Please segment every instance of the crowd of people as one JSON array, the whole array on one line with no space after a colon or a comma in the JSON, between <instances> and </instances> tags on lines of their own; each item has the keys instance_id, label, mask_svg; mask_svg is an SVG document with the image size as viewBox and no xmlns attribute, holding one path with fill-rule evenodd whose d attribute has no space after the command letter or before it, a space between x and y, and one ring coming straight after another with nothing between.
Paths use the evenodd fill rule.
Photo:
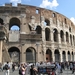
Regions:
<instances>
[{"instance_id":1,"label":"crowd of people","mask_svg":"<svg viewBox=\"0 0 75 75\"><path fill-rule=\"evenodd\" d=\"M57 62L53 63L47 62L36 62L36 64L34 63L19 63L21 64L12 63L12 67L9 63L8 61L7 63L3 65L0 63L0 70L4 72L4 75L10 75L10 70L11 68L12 72L14 72L17 65L17 68L19 75L25 75L29 74L30 75L34 75L38 74L38 68L37 67L41 65L44 65L42 66L46 65L50 65L54 64L55 66L54 71L55 69L55 75L60 75L58 74L63 73L63 70L68 69L69 69L73 72L71 73L74 73L75 67L75 63L73 62L59 62L59 63Z\"/></svg>"}]
</instances>

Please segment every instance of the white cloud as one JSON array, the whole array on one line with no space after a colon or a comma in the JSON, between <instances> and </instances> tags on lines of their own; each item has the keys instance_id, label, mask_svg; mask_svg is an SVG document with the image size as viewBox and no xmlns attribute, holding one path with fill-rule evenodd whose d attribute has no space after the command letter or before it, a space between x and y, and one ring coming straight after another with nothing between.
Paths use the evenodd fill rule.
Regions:
<instances>
[{"instance_id":1,"label":"white cloud","mask_svg":"<svg viewBox=\"0 0 75 75\"><path fill-rule=\"evenodd\" d=\"M70 18L70 19L74 24L75 26L75 18L73 17Z\"/></svg>"},{"instance_id":2,"label":"white cloud","mask_svg":"<svg viewBox=\"0 0 75 75\"><path fill-rule=\"evenodd\" d=\"M22 0L10 0L10 1L13 5L17 6L17 3L21 3Z\"/></svg>"},{"instance_id":3,"label":"white cloud","mask_svg":"<svg viewBox=\"0 0 75 75\"><path fill-rule=\"evenodd\" d=\"M43 0L41 4L40 3L40 7L45 8L49 7L50 8L54 8L52 7L56 8L59 4L58 5L57 0L53 0L51 3L49 0Z\"/></svg>"}]
</instances>

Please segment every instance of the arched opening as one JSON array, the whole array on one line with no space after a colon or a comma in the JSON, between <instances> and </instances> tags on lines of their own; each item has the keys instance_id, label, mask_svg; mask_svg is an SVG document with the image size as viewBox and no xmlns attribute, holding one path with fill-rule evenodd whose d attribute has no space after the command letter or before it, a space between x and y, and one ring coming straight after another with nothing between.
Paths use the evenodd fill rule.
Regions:
<instances>
[{"instance_id":1,"label":"arched opening","mask_svg":"<svg viewBox=\"0 0 75 75\"><path fill-rule=\"evenodd\" d=\"M66 42L69 43L69 36L67 31L66 34Z\"/></svg>"},{"instance_id":2,"label":"arched opening","mask_svg":"<svg viewBox=\"0 0 75 75\"><path fill-rule=\"evenodd\" d=\"M36 28L36 32L37 34L41 34L42 29L40 28L42 27L38 26Z\"/></svg>"},{"instance_id":3,"label":"arched opening","mask_svg":"<svg viewBox=\"0 0 75 75\"><path fill-rule=\"evenodd\" d=\"M55 62L60 62L60 54L58 49L56 49L54 53L55 55Z\"/></svg>"},{"instance_id":4,"label":"arched opening","mask_svg":"<svg viewBox=\"0 0 75 75\"><path fill-rule=\"evenodd\" d=\"M68 53L68 61L71 61L71 58L69 50Z\"/></svg>"},{"instance_id":5,"label":"arched opening","mask_svg":"<svg viewBox=\"0 0 75 75\"><path fill-rule=\"evenodd\" d=\"M74 61L74 53L72 51L72 61Z\"/></svg>"},{"instance_id":6,"label":"arched opening","mask_svg":"<svg viewBox=\"0 0 75 75\"><path fill-rule=\"evenodd\" d=\"M34 48L32 47L30 47L26 49L26 62L29 63L36 63L36 52Z\"/></svg>"},{"instance_id":7,"label":"arched opening","mask_svg":"<svg viewBox=\"0 0 75 75\"><path fill-rule=\"evenodd\" d=\"M11 47L11 49L10 47L8 51L12 62L19 63L20 63L20 50L16 47Z\"/></svg>"},{"instance_id":8,"label":"arched opening","mask_svg":"<svg viewBox=\"0 0 75 75\"><path fill-rule=\"evenodd\" d=\"M67 61L66 60L66 55L65 51L62 52L63 62Z\"/></svg>"},{"instance_id":9,"label":"arched opening","mask_svg":"<svg viewBox=\"0 0 75 75\"><path fill-rule=\"evenodd\" d=\"M70 43L72 46L72 35L70 33Z\"/></svg>"},{"instance_id":10,"label":"arched opening","mask_svg":"<svg viewBox=\"0 0 75 75\"><path fill-rule=\"evenodd\" d=\"M71 27L69 27L69 32L71 32Z\"/></svg>"},{"instance_id":11,"label":"arched opening","mask_svg":"<svg viewBox=\"0 0 75 75\"><path fill-rule=\"evenodd\" d=\"M73 44L74 46L75 39L73 34Z\"/></svg>"},{"instance_id":12,"label":"arched opening","mask_svg":"<svg viewBox=\"0 0 75 75\"><path fill-rule=\"evenodd\" d=\"M64 34L62 30L61 29L60 34L61 42L64 42Z\"/></svg>"},{"instance_id":13,"label":"arched opening","mask_svg":"<svg viewBox=\"0 0 75 75\"><path fill-rule=\"evenodd\" d=\"M0 25L4 25L3 19L0 18Z\"/></svg>"},{"instance_id":14,"label":"arched opening","mask_svg":"<svg viewBox=\"0 0 75 75\"><path fill-rule=\"evenodd\" d=\"M15 26L12 26L10 30L15 31L13 30L18 30L19 32L19 27L17 25L13 25Z\"/></svg>"},{"instance_id":15,"label":"arched opening","mask_svg":"<svg viewBox=\"0 0 75 75\"><path fill-rule=\"evenodd\" d=\"M47 49L46 52L46 60L47 62L51 62L52 60L52 53L50 49Z\"/></svg>"},{"instance_id":16,"label":"arched opening","mask_svg":"<svg viewBox=\"0 0 75 75\"><path fill-rule=\"evenodd\" d=\"M52 15L53 18L57 16L56 15L54 12Z\"/></svg>"},{"instance_id":17,"label":"arched opening","mask_svg":"<svg viewBox=\"0 0 75 75\"><path fill-rule=\"evenodd\" d=\"M18 18L14 17L10 19L9 24L9 30L20 30L20 20Z\"/></svg>"},{"instance_id":18,"label":"arched opening","mask_svg":"<svg viewBox=\"0 0 75 75\"><path fill-rule=\"evenodd\" d=\"M51 29L47 28L45 30L45 37L46 41L50 41L50 30Z\"/></svg>"},{"instance_id":19,"label":"arched opening","mask_svg":"<svg viewBox=\"0 0 75 75\"><path fill-rule=\"evenodd\" d=\"M53 29L54 38L54 42L58 42L58 33L57 29Z\"/></svg>"},{"instance_id":20,"label":"arched opening","mask_svg":"<svg viewBox=\"0 0 75 75\"><path fill-rule=\"evenodd\" d=\"M49 26L50 25L50 21L47 19L45 19L44 26Z\"/></svg>"}]
</instances>

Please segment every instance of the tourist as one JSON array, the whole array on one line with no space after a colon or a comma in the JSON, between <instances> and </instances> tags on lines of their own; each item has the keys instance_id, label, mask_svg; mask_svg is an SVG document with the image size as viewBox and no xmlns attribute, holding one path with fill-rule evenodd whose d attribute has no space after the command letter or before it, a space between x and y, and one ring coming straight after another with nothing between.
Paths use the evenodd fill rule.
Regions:
<instances>
[{"instance_id":1,"label":"tourist","mask_svg":"<svg viewBox=\"0 0 75 75\"><path fill-rule=\"evenodd\" d=\"M4 75L9 75L10 71L10 67L9 62L7 62L4 67L5 73L4 71Z\"/></svg>"},{"instance_id":2,"label":"tourist","mask_svg":"<svg viewBox=\"0 0 75 75\"><path fill-rule=\"evenodd\" d=\"M25 75L26 68L24 64L22 63L19 69L19 75Z\"/></svg>"}]
</instances>

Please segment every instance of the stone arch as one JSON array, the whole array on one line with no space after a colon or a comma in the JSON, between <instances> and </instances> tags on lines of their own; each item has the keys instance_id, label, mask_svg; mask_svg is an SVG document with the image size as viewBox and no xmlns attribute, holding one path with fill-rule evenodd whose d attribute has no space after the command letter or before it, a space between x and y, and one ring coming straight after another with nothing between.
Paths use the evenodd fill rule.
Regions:
<instances>
[{"instance_id":1,"label":"stone arch","mask_svg":"<svg viewBox=\"0 0 75 75\"><path fill-rule=\"evenodd\" d=\"M10 56L12 62L19 63L20 61L20 50L16 47L12 47L8 49L8 52Z\"/></svg>"},{"instance_id":2,"label":"stone arch","mask_svg":"<svg viewBox=\"0 0 75 75\"><path fill-rule=\"evenodd\" d=\"M20 20L18 18L14 17L10 19L9 24L9 30L11 30L12 26L17 26L19 29L20 31Z\"/></svg>"},{"instance_id":3,"label":"stone arch","mask_svg":"<svg viewBox=\"0 0 75 75\"><path fill-rule=\"evenodd\" d=\"M55 49L54 53L55 55L55 62L59 62L60 60L60 54L58 49Z\"/></svg>"},{"instance_id":4,"label":"stone arch","mask_svg":"<svg viewBox=\"0 0 75 75\"><path fill-rule=\"evenodd\" d=\"M49 49L47 49L46 52L46 60L47 62L51 62L52 60L52 51Z\"/></svg>"},{"instance_id":5,"label":"stone arch","mask_svg":"<svg viewBox=\"0 0 75 75\"><path fill-rule=\"evenodd\" d=\"M67 54L68 54L68 61L71 61L71 57L70 52L69 50Z\"/></svg>"},{"instance_id":6,"label":"stone arch","mask_svg":"<svg viewBox=\"0 0 75 75\"><path fill-rule=\"evenodd\" d=\"M52 15L53 18L57 16L56 15L54 12Z\"/></svg>"},{"instance_id":7,"label":"stone arch","mask_svg":"<svg viewBox=\"0 0 75 75\"><path fill-rule=\"evenodd\" d=\"M65 51L62 52L62 57L64 63L66 60L66 55Z\"/></svg>"},{"instance_id":8,"label":"stone arch","mask_svg":"<svg viewBox=\"0 0 75 75\"><path fill-rule=\"evenodd\" d=\"M58 42L58 32L56 28L54 29L53 30L54 38L54 42Z\"/></svg>"},{"instance_id":9,"label":"stone arch","mask_svg":"<svg viewBox=\"0 0 75 75\"><path fill-rule=\"evenodd\" d=\"M61 30L60 32L61 42L64 42L64 32Z\"/></svg>"},{"instance_id":10,"label":"stone arch","mask_svg":"<svg viewBox=\"0 0 75 75\"><path fill-rule=\"evenodd\" d=\"M72 61L74 61L74 54L72 50Z\"/></svg>"},{"instance_id":11,"label":"stone arch","mask_svg":"<svg viewBox=\"0 0 75 75\"><path fill-rule=\"evenodd\" d=\"M42 33L42 29L41 26L37 26L36 28L36 32L37 34L41 34Z\"/></svg>"},{"instance_id":12,"label":"stone arch","mask_svg":"<svg viewBox=\"0 0 75 75\"><path fill-rule=\"evenodd\" d=\"M45 37L46 41L50 41L50 29L49 28L45 28Z\"/></svg>"},{"instance_id":13,"label":"stone arch","mask_svg":"<svg viewBox=\"0 0 75 75\"><path fill-rule=\"evenodd\" d=\"M50 24L50 21L47 19L45 19L44 25L47 26L51 25Z\"/></svg>"},{"instance_id":14,"label":"stone arch","mask_svg":"<svg viewBox=\"0 0 75 75\"><path fill-rule=\"evenodd\" d=\"M66 42L69 43L69 35L67 31L66 34Z\"/></svg>"},{"instance_id":15,"label":"stone arch","mask_svg":"<svg viewBox=\"0 0 75 75\"><path fill-rule=\"evenodd\" d=\"M0 18L0 25L4 25L3 19Z\"/></svg>"},{"instance_id":16,"label":"stone arch","mask_svg":"<svg viewBox=\"0 0 75 75\"><path fill-rule=\"evenodd\" d=\"M32 47L28 47L26 50L26 62L29 63L36 63L36 50Z\"/></svg>"},{"instance_id":17,"label":"stone arch","mask_svg":"<svg viewBox=\"0 0 75 75\"><path fill-rule=\"evenodd\" d=\"M70 43L72 46L72 35L70 33Z\"/></svg>"}]
</instances>

